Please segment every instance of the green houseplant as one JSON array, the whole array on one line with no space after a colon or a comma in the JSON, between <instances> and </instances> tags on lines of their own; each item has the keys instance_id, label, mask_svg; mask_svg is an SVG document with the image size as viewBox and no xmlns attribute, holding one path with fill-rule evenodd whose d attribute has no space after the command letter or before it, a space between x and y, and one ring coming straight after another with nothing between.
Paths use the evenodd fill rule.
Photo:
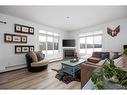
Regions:
<instances>
[{"instance_id":1,"label":"green houseplant","mask_svg":"<svg viewBox=\"0 0 127 95\"><path fill-rule=\"evenodd\" d=\"M98 68L94 70L92 75L91 79L96 86L97 89L111 89L109 88L114 89L112 88L117 89L126 89L127 87L127 71L122 69L122 68L117 67L114 65L114 61L113 60L109 60L108 63L104 64L103 66Z\"/></svg>"}]
</instances>

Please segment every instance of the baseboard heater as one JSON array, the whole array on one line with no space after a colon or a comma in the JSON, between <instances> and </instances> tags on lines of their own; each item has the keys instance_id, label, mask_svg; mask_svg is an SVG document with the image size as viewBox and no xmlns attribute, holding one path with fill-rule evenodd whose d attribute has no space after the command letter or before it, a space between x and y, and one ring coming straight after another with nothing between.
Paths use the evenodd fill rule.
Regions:
<instances>
[{"instance_id":1,"label":"baseboard heater","mask_svg":"<svg viewBox=\"0 0 127 95\"><path fill-rule=\"evenodd\" d=\"M26 68L28 66L25 64L20 64L22 65L17 65L5 67L4 70L0 70L0 73L10 71L19 69ZM50 59L49 62L53 62L58 61L63 59L61 57L59 58Z\"/></svg>"},{"instance_id":2,"label":"baseboard heater","mask_svg":"<svg viewBox=\"0 0 127 95\"><path fill-rule=\"evenodd\" d=\"M5 69L0 71L1 72L5 72L15 70L23 68L26 68L26 64L20 64L22 65L17 65L5 67Z\"/></svg>"}]
</instances>

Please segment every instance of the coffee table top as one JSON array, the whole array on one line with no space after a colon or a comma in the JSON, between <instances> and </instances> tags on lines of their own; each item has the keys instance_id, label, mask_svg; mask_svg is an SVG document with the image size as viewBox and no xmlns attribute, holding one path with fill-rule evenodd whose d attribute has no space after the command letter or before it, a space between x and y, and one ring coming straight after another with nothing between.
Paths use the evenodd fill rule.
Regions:
<instances>
[{"instance_id":1,"label":"coffee table top","mask_svg":"<svg viewBox=\"0 0 127 95\"><path fill-rule=\"evenodd\" d=\"M79 61L72 63L74 62L70 62L70 60L62 61L60 62L64 65L75 66L80 64L86 61L83 59L79 59Z\"/></svg>"}]
</instances>

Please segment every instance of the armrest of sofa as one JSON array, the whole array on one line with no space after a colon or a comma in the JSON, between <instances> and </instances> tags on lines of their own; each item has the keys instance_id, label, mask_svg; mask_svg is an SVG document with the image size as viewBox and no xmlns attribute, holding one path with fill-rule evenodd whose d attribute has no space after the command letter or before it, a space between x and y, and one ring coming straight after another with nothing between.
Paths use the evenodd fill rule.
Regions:
<instances>
[{"instance_id":1,"label":"armrest of sofa","mask_svg":"<svg viewBox=\"0 0 127 95\"><path fill-rule=\"evenodd\" d=\"M81 88L83 88L83 86L87 83L91 76L94 69L98 68L98 66L90 64L84 63L82 64L81 65Z\"/></svg>"},{"instance_id":2,"label":"armrest of sofa","mask_svg":"<svg viewBox=\"0 0 127 95\"><path fill-rule=\"evenodd\" d=\"M28 53L25 55L26 59L27 67L30 67L32 62L32 59Z\"/></svg>"}]
</instances>

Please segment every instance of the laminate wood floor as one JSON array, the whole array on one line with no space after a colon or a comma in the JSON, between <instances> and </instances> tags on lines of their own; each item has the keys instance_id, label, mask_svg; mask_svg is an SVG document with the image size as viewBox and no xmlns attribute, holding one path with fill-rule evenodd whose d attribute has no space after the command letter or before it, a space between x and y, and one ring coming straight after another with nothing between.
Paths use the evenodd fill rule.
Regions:
<instances>
[{"instance_id":1,"label":"laminate wood floor","mask_svg":"<svg viewBox=\"0 0 127 95\"><path fill-rule=\"evenodd\" d=\"M61 66L60 62L54 62L49 64L48 69L41 72L33 73L27 71L27 69L22 69L14 71L4 73L0 74L0 89L57 89L55 90L60 89L80 89L81 87L81 83L76 81L72 81L71 83L67 84L64 83L55 78L55 76L57 72L56 72L50 69L60 69L61 67Z\"/></svg>"}]
</instances>

